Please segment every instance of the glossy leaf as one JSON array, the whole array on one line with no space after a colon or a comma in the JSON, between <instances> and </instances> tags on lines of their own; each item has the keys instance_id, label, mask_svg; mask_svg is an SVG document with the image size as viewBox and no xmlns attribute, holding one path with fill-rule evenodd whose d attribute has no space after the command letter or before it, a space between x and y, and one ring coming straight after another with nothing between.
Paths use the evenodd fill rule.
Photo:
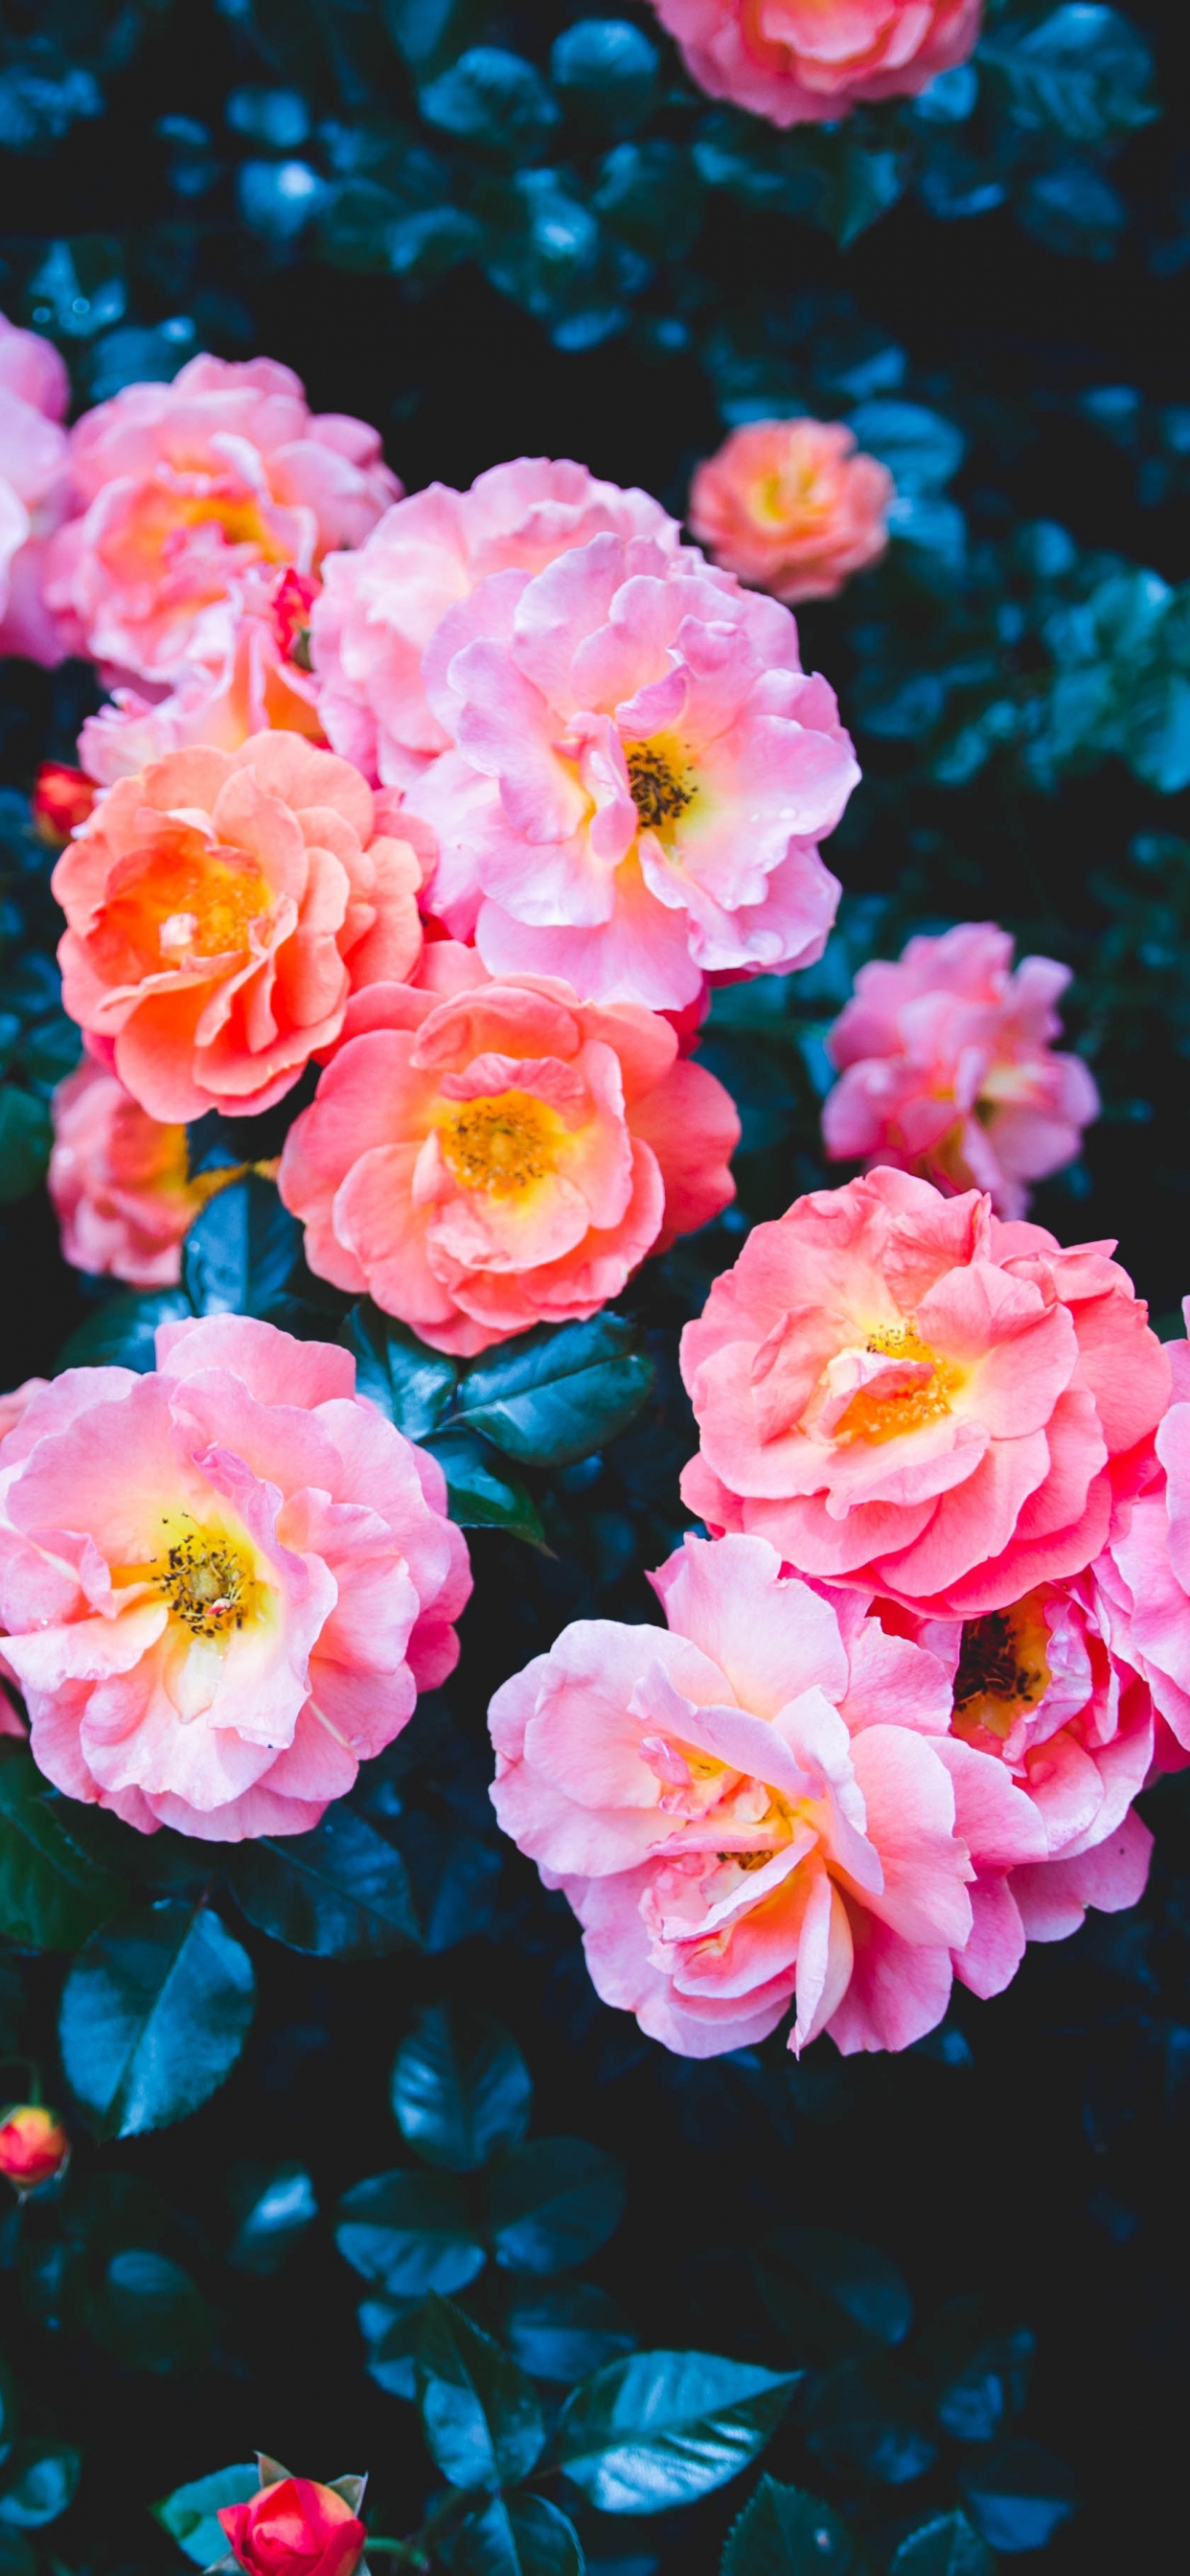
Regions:
<instances>
[{"instance_id":1,"label":"glossy leaf","mask_svg":"<svg viewBox=\"0 0 1190 2576\"><path fill-rule=\"evenodd\" d=\"M437 2466L453 2485L464 2488L515 2485L529 2474L544 2448L545 2426L538 2399L526 2374L459 2309L440 2297L428 2299L421 2321L417 2357L418 2400L425 2439Z\"/></svg>"},{"instance_id":2,"label":"glossy leaf","mask_svg":"<svg viewBox=\"0 0 1190 2576\"><path fill-rule=\"evenodd\" d=\"M263 2276L274 2272L319 2213L311 2176L303 2164L293 2161L281 2164L268 2176L246 2177L247 2187L238 2194L242 2215L227 2257L237 2269Z\"/></svg>"},{"instance_id":3,"label":"glossy leaf","mask_svg":"<svg viewBox=\"0 0 1190 2576\"><path fill-rule=\"evenodd\" d=\"M576 2389L562 2408L550 2453L593 2504L607 2513L646 2514L689 2502L733 2478L758 2455L784 2412L799 2377L702 2353L661 2351L638 2353L599 2372Z\"/></svg>"},{"instance_id":4,"label":"glossy leaf","mask_svg":"<svg viewBox=\"0 0 1190 2576\"><path fill-rule=\"evenodd\" d=\"M368 2348L367 2367L370 2376L390 2395L412 2403L416 2396L416 2359L424 2301L416 2298L402 2299L377 2298L363 2301L357 2311L359 2326Z\"/></svg>"},{"instance_id":5,"label":"glossy leaf","mask_svg":"<svg viewBox=\"0 0 1190 2576\"><path fill-rule=\"evenodd\" d=\"M534 2378L569 2386L634 2349L638 2339L625 2316L605 2290L588 2280L564 2280L523 2285L509 2281L500 2332L514 2356Z\"/></svg>"},{"instance_id":6,"label":"glossy leaf","mask_svg":"<svg viewBox=\"0 0 1190 2576\"><path fill-rule=\"evenodd\" d=\"M453 2175L395 2171L360 2182L341 2201L335 2239L346 2260L366 2279L379 2283L397 2299L416 2299L433 2290L445 2294L465 2287L485 2265L485 2249L470 2223L468 2194L464 2183Z\"/></svg>"},{"instance_id":7,"label":"glossy leaf","mask_svg":"<svg viewBox=\"0 0 1190 2576\"><path fill-rule=\"evenodd\" d=\"M420 1937L405 1865L399 1850L346 1803L338 1802L308 1833L240 1842L228 1857L227 1878L246 1917L257 1929L290 1948L310 1955L348 1959L378 1958L417 1944Z\"/></svg>"},{"instance_id":8,"label":"glossy leaf","mask_svg":"<svg viewBox=\"0 0 1190 2576\"><path fill-rule=\"evenodd\" d=\"M753 2257L753 2270L765 2303L789 2340L796 2359L830 2359L879 2347L892 2348L903 2342L912 2320L912 2303L902 2275L885 2255L850 2236L825 2228L789 2227L772 2232Z\"/></svg>"},{"instance_id":9,"label":"glossy leaf","mask_svg":"<svg viewBox=\"0 0 1190 2576\"><path fill-rule=\"evenodd\" d=\"M67 2078L100 2137L130 2136L171 2123L199 2107L228 2076L243 2047L254 2009L254 1977L249 1956L212 1911L169 1900L127 1914L92 1937L69 1974L61 2003L60 2040Z\"/></svg>"},{"instance_id":10,"label":"glossy leaf","mask_svg":"<svg viewBox=\"0 0 1190 2576\"><path fill-rule=\"evenodd\" d=\"M207 2474L183 2485L151 2508L156 2520L170 2533L191 2563L203 2568L213 2565L226 2551L226 2535L216 2517L219 2507L247 2501L259 2491L260 2479L255 2461Z\"/></svg>"},{"instance_id":11,"label":"glossy leaf","mask_svg":"<svg viewBox=\"0 0 1190 2576\"><path fill-rule=\"evenodd\" d=\"M453 1424L424 1443L438 1460L446 1477L450 1515L460 1527L495 1528L544 1548L545 1538L538 1510L523 1481L505 1468L481 1439L466 1427Z\"/></svg>"},{"instance_id":12,"label":"glossy leaf","mask_svg":"<svg viewBox=\"0 0 1190 2576\"><path fill-rule=\"evenodd\" d=\"M932 2519L904 2540L891 2563L890 2576L995 2576L996 2561L990 2549L960 2511Z\"/></svg>"},{"instance_id":13,"label":"glossy leaf","mask_svg":"<svg viewBox=\"0 0 1190 2576\"><path fill-rule=\"evenodd\" d=\"M469 2024L454 2007L444 2004L428 2008L399 2050L392 2077L392 2107L406 2141L430 2164L461 2172L476 2171L501 2150L518 2145L528 2125L532 2099L532 2080L521 2052L502 2025L488 2018Z\"/></svg>"},{"instance_id":14,"label":"glossy leaf","mask_svg":"<svg viewBox=\"0 0 1190 2576\"><path fill-rule=\"evenodd\" d=\"M572 2524L556 2505L537 2495L521 2493L507 2497L494 2495L482 2510L468 2515L441 2546L444 2560L455 2576L583 2576L584 2558L581 2544Z\"/></svg>"},{"instance_id":15,"label":"glossy leaf","mask_svg":"<svg viewBox=\"0 0 1190 2576\"><path fill-rule=\"evenodd\" d=\"M972 2522L994 2549L1008 2553L1043 2548L1077 2508L1076 2485L1068 2466L1031 2441L1009 2440L970 2455L960 2474L960 2489Z\"/></svg>"},{"instance_id":16,"label":"glossy leaf","mask_svg":"<svg viewBox=\"0 0 1190 2576\"><path fill-rule=\"evenodd\" d=\"M183 1282L196 1314L236 1313L265 1316L283 1300L301 1248L301 1229L282 1205L274 1184L252 1174L220 1190L200 1213L186 1237L183 1256Z\"/></svg>"},{"instance_id":17,"label":"glossy leaf","mask_svg":"<svg viewBox=\"0 0 1190 2576\"><path fill-rule=\"evenodd\" d=\"M625 2186L622 2165L603 2150L582 2139L537 2139L515 2150L490 2170L486 2183L486 2205L498 2263L511 2270L544 2276L584 2261L602 2245L617 2227L624 2208Z\"/></svg>"},{"instance_id":18,"label":"glossy leaf","mask_svg":"<svg viewBox=\"0 0 1190 2576\"><path fill-rule=\"evenodd\" d=\"M375 1402L408 1438L419 1442L441 1425L453 1395L458 1373L456 1362L424 1345L408 1327L385 1315L366 1298L352 1308L341 1331L343 1340L356 1359L358 1391Z\"/></svg>"},{"instance_id":19,"label":"glossy leaf","mask_svg":"<svg viewBox=\"0 0 1190 2576\"><path fill-rule=\"evenodd\" d=\"M82 2465L81 2454L73 2448L26 2438L15 2443L0 2457L0 2522L24 2529L40 2528L55 2521L68 2509L77 2488Z\"/></svg>"},{"instance_id":20,"label":"glossy leaf","mask_svg":"<svg viewBox=\"0 0 1190 2576\"><path fill-rule=\"evenodd\" d=\"M127 1903L129 1891L119 1878L96 1860L78 1836L78 1806L52 1789L26 1749L6 1743L0 1753L0 1929L8 1938L40 1950L75 1950Z\"/></svg>"},{"instance_id":21,"label":"glossy leaf","mask_svg":"<svg viewBox=\"0 0 1190 2576\"><path fill-rule=\"evenodd\" d=\"M181 1290L166 1290L143 1293L121 1292L109 1297L68 1337L59 1354L59 1367L120 1365L145 1374L156 1366L156 1330L161 1323L183 1320L193 1313L190 1301Z\"/></svg>"},{"instance_id":22,"label":"glossy leaf","mask_svg":"<svg viewBox=\"0 0 1190 2576\"><path fill-rule=\"evenodd\" d=\"M856 2567L856 2543L836 2513L820 2499L796 2487L780 2484L766 2473L727 2537L721 2563L721 2576L851 2576Z\"/></svg>"},{"instance_id":23,"label":"glossy leaf","mask_svg":"<svg viewBox=\"0 0 1190 2576\"><path fill-rule=\"evenodd\" d=\"M636 1347L633 1326L606 1312L588 1321L528 1333L472 1363L460 1380L459 1417L520 1463L561 1466L601 1449L634 1418L648 1398L653 1382L652 1362Z\"/></svg>"}]
</instances>

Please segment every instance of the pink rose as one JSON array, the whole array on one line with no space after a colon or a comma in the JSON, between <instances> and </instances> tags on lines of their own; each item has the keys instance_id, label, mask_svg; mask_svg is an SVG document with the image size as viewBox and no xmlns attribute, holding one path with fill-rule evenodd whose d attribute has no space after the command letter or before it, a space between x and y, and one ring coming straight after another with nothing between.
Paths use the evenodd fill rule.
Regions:
<instances>
[{"instance_id":1,"label":"pink rose","mask_svg":"<svg viewBox=\"0 0 1190 2576\"><path fill-rule=\"evenodd\" d=\"M343 1041L286 1140L278 1178L282 1199L306 1225L306 1256L314 1272L396 1314L435 1348L469 1356L536 1323L590 1316L621 1290L643 1258L716 1214L734 1194L727 1163L740 1135L734 1105L714 1076L682 1058L670 1024L638 1006L585 1004L566 983L546 977L489 978L474 953L440 941L426 949L419 985L376 985L350 1003Z\"/></svg>"},{"instance_id":2,"label":"pink rose","mask_svg":"<svg viewBox=\"0 0 1190 2576\"><path fill-rule=\"evenodd\" d=\"M1052 1052L1050 1041L1063 1033L1052 1004L1070 980L1070 970L1045 957L1027 957L1012 971L1012 937L992 923L974 923L910 940L898 962L872 961L858 971L854 993L827 1038L828 1052L842 1076L823 1106L823 1133L829 1155L835 1160L855 1158L917 1172L945 1190L986 1189L999 1216L1022 1217L1030 1196L1027 1184L1061 1168L1079 1154L1083 1128L1099 1114L1099 1095L1089 1070L1079 1057Z\"/></svg>"},{"instance_id":3,"label":"pink rose","mask_svg":"<svg viewBox=\"0 0 1190 2576\"><path fill-rule=\"evenodd\" d=\"M61 660L67 643L43 596L48 540L65 504L66 431L60 425L69 400L69 380L64 362L52 344L0 317L0 654L21 655L47 665Z\"/></svg>"},{"instance_id":4,"label":"pink rose","mask_svg":"<svg viewBox=\"0 0 1190 2576\"><path fill-rule=\"evenodd\" d=\"M149 766L170 752L203 744L231 752L262 731L291 730L320 745L324 742L311 675L291 658L294 632L288 589L300 577L259 564L244 573L234 617L219 657L208 665L189 666L165 694L152 699L128 687L116 687L112 701L85 721L79 739L79 756L89 777L104 788Z\"/></svg>"},{"instance_id":5,"label":"pink rose","mask_svg":"<svg viewBox=\"0 0 1190 2576\"><path fill-rule=\"evenodd\" d=\"M1119 1624L1122 1652L1148 1685L1158 1717L1173 1740L1158 1743L1160 1769L1182 1768L1190 1754L1190 1344L1183 1340L1167 1347L1172 1368L1173 1398L1157 1432L1155 1445L1159 1471L1156 1484L1137 1501L1125 1526L1113 1538L1104 1570ZM1190 1299L1185 1300L1184 1315L1190 1332Z\"/></svg>"},{"instance_id":6,"label":"pink rose","mask_svg":"<svg viewBox=\"0 0 1190 2576\"><path fill-rule=\"evenodd\" d=\"M787 604L835 595L850 575L880 558L887 546L886 510L894 494L893 476L876 458L856 451L855 435L844 426L806 418L752 422L733 431L715 455L698 466L691 484L689 521L692 532L716 562L744 582L767 591Z\"/></svg>"},{"instance_id":7,"label":"pink rose","mask_svg":"<svg viewBox=\"0 0 1190 2576\"><path fill-rule=\"evenodd\" d=\"M536 574L563 554L600 533L651 537L666 553L678 550L680 529L648 494L597 480L581 464L524 457L487 470L463 493L436 483L393 507L361 547L329 556L323 568L325 586L312 614L311 648L323 724L330 744L370 777L388 785L408 785L454 739L428 703L422 672L423 653L444 617L492 574Z\"/></svg>"},{"instance_id":8,"label":"pink rose","mask_svg":"<svg viewBox=\"0 0 1190 2576\"><path fill-rule=\"evenodd\" d=\"M834 121L861 101L918 93L942 70L967 59L979 35L982 0L652 0L660 20L677 41L690 76L711 96L727 99L785 128L805 121Z\"/></svg>"},{"instance_id":9,"label":"pink rose","mask_svg":"<svg viewBox=\"0 0 1190 2576\"><path fill-rule=\"evenodd\" d=\"M684 1500L712 1526L764 1534L799 1573L863 1586L942 1617L973 1618L1016 1602L1040 1584L1083 1571L1104 1545L1114 1518L1150 1472L1149 1443L1169 1397L1170 1365L1126 1274L1099 1243L1064 1249L1040 1226L999 1222L979 1193L946 1199L928 1183L884 1167L837 1190L801 1197L779 1222L755 1226L734 1268L714 1281L705 1311L683 1332L682 1367L700 1429L701 1451L683 1473Z\"/></svg>"},{"instance_id":10,"label":"pink rose","mask_svg":"<svg viewBox=\"0 0 1190 2576\"><path fill-rule=\"evenodd\" d=\"M190 1180L185 1126L161 1124L143 1111L114 1074L88 1057L57 1087L53 1099L54 1142L46 1185L60 1226L63 1258L77 1269L96 1275L109 1275L140 1287L170 1286L181 1278L181 1241L209 1196L235 1174L221 1170Z\"/></svg>"},{"instance_id":11,"label":"pink rose","mask_svg":"<svg viewBox=\"0 0 1190 2576\"><path fill-rule=\"evenodd\" d=\"M333 2489L312 2480L288 2477L267 2484L250 2501L218 2509L218 2517L236 2560L247 2576L355 2576L367 2543L366 2529L343 2496Z\"/></svg>"},{"instance_id":12,"label":"pink rose","mask_svg":"<svg viewBox=\"0 0 1190 2576\"><path fill-rule=\"evenodd\" d=\"M471 1590L466 1544L448 1519L442 1470L355 1393L355 1362L339 1347L297 1340L262 1321L227 1315L160 1326L155 1372L140 1376L123 1367L70 1369L32 1399L0 1450L0 1617L5 1665L14 1672L30 1712L32 1753L44 1773L64 1794L109 1808L144 1832L163 1824L218 1842L307 1830L354 1783L359 1762L379 1752L409 1722L418 1689L444 1680L458 1657L453 1626Z\"/></svg>"},{"instance_id":13,"label":"pink rose","mask_svg":"<svg viewBox=\"0 0 1190 2576\"><path fill-rule=\"evenodd\" d=\"M288 1093L311 1055L338 1037L350 989L378 978L401 979L420 953L420 865L408 843L380 831L373 792L349 764L283 730L256 734L233 753L211 748L173 751L133 777L118 779L59 859L51 882L69 925L59 948L65 1007L84 1029L114 1044L114 1070L144 1110L166 1125L188 1121L214 1106L238 1115L268 1107Z\"/></svg>"},{"instance_id":14,"label":"pink rose","mask_svg":"<svg viewBox=\"0 0 1190 2576\"><path fill-rule=\"evenodd\" d=\"M170 384L136 383L84 415L70 432L71 518L54 539L47 590L52 606L76 623L83 650L110 669L168 683L195 663L221 665L227 656L243 577L259 565L315 571L327 549L360 544L402 487L381 459L378 432L347 416L310 414L299 379L287 368L263 357L244 364L200 354Z\"/></svg>"},{"instance_id":15,"label":"pink rose","mask_svg":"<svg viewBox=\"0 0 1190 2576\"><path fill-rule=\"evenodd\" d=\"M925 1648L888 1634L858 1594L832 1600L781 1572L777 1552L756 1538L688 1539L654 1578L669 1628L581 1620L495 1694L489 1720L498 1762L492 1797L502 1827L567 1896L583 1925L588 1968L603 2000L633 2011L645 2031L684 2055L707 2056L762 2040L796 1998L795 2050L827 2028L842 2051L904 2047L936 2025L946 2011L954 1969L980 1940L971 1895L984 1850L1001 1866L1045 1849L1036 1812L1002 1765L948 1735L952 1696L944 1665ZM1003 1958L983 1961L971 1980L992 1987Z\"/></svg>"},{"instance_id":16,"label":"pink rose","mask_svg":"<svg viewBox=\"0 0 1190 2576\"><path fill-rule=\"evenodd\" d=\"M536 576L512 571L492 576L440 624L423 663L429 704L454 743L407 792L404 810L434 832L439 855L426 900L456 938L472 936L493 973L559 973L589 998L677 1010L697 997L705 974L786 970L820 956L839 896L815 844L838 820L859 772L827 683L802 673L790 612L652 539L605 534L565 554Z\"/></svg>"}]
</instances>

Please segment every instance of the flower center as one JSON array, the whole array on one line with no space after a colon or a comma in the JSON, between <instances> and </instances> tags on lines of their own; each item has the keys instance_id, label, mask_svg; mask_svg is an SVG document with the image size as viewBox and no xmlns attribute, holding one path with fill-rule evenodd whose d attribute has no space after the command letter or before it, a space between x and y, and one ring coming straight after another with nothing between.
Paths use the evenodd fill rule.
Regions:
<instances>
[{"instance_id":1,"label":"flower center","mask_svg":"<svg viewBox=\"0 0 1190 2576\"><path fill-rule=\"evenodd\" d=\"M655 741L632 746L625 754L631 791L641 825L648 830L661 831L677 821L694 800L696 789L687 764L676 754Z\"/></svg>"},{"instance_id":2,"label":"flower center","mask_svg":"<svg viewBox=\"0 0 1190 2576\"><path fill-rule=\"evenodd\" d=\"M167 1599L171 1615L195 1638L210 1642L226 1641L256 1610L258 1585L246 1554L222 1533L190 1524L147 1571L150 1582Z\"/></svg>"},{"instance_id":3,"label":"flower center","mask_svg":"<svg viewBox=\"0 0 1190 2576\"><path fill-rule=\"evenodd\" d=\"M480 1190L497 1197L510 1197L523 1193L553 1171L558 1121L535 1096L514 1089L500 1095L474 1098L452 1109L438 1126L443 1158L456 1181L466 1190Z\"/></svg>"},{"instance_id":4,"label":"flower center","mask_svg":"<svg viewBox=\"0 0 1190 2576\"><path fill-rule=\"evenodd\" d=\"M938 1357L920 1335L912 1317L902 1324L877 1327L866 1337L866 1351L930 1366L931 1375L910 1385L881 1390L879 1382L862 1390L854 1397L836 1427L835 1441L846 1444L860 1439L879 1444L918 1430L950 1413L951 1398L961 1385L961 1372L952 1364Z\"/></svg>"},{"instance_id":5,"label":"flower center","mask_svg":"<svg viewBox=\"0 0 1190 2576\"><path fill-rule=\"evenodd\" d=\"M184 498L175 514L181 525L193 528L203 526L218 527L229 546L250 546L263 561L280 564L286 561L285 551L266 526L258 501L253 497L209 491Z\"/></svg>"},{"instance_id":6,"label":"flower center","mask_svg":"<svg viewBox=\"0 0 1190 2576\"><path fill-rule=\"evenodd\" d=\"M959 1664L955 1680L952 1731L968 1740L985 1731L1002 1741L1010 1734L1018 1717L1039 1704L1049 1686L1048 1633L1038 1595L1031 1594L1009 1608L964 1623Z\"/></svg>"}]
</instances>

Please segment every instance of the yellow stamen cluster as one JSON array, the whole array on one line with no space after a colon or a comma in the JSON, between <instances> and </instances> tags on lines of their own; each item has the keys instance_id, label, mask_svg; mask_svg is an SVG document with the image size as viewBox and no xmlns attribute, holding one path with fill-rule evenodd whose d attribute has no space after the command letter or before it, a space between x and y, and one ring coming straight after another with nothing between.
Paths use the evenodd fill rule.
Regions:
<instances>
[{"instance_id":1,"label":"yellow stamen cluster","mask_svg":"<svg viewBox=\"0 0 1190 2576\"><path fill-rule=\"evenodd\" d=\"M256 1581L241 1551L221 1534L209 1534L195 1527L168 1546L149 1578L168 1602L171 1613L197 1640L220 1641L242 1627L255 1606Z\"/></svg>"},{"instance_id":2,"label":"yellow stamen cluster","mask_svg":"<svg viewBox=\"0 0 1190 2576\"><path fill-rule=\"evenodd\" d=\"M1002 1739L1008 1736L1018 1716L1039 1704L1051 1680L1047 1656L1048 1635L1040 1606L1032 1595L1007 1610L990 1613L964 1624L959 1664L954 1687L954 1730L966 1736L983 1728Z\"/></svg>"},{"instance_id":3,"label":"yellow stamen cluster","mask_svg":"<svg viewBox=\"0 0 1190 2576\"><path fill-rule=\"evenodd\" d=\"M849 1404L835 1432L836 1441L847 1445L860 1439L879 1444L918 1430L950 1413L952 1397L961 1383L961 1374L952 1364L939 1359L922 1338L912 1317L900 1324L875 1327L864 1344L868 1352L931 1365L932 1377L907 1387L882 1391L878 1383L861 1390Z\"/></svg>"},{"instance_id":4,"label":"yellow stamen cluster","mask_svg":"<svg viewBox=\"0 0 1190 2576\"><path fill-rule=\"evenodd\" d=\"M518 1195L546 1177L554 1167L556 1121L552 1113L532 1095L513 1090L501 1095L475 1098L451 1110L439 1125L440 1148L449 1170L463 1188L502 1197Z\"/></svg>"},{"instance_id":5,"label":"yellow stamen cluster","mask_svg":"<svg viewBox=\"0 0 1190 2576\"><path fill-rule=\"evenodd\" d=\"M681 771L672 759L654 744L647 743L631 747L626 756L631 791L640 822L647 829L658 831L677 820L693 801L695 789L687 771Z\"/></svg>"}]
</instances>

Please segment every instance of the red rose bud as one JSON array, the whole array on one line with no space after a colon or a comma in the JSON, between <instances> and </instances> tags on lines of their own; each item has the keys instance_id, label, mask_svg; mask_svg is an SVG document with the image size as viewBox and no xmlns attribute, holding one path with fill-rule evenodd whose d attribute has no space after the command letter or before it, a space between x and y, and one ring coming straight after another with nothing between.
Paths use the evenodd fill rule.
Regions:
<instances>
[{"instance_id":1,"label":"red rose bud","mask_svg":"<svg viewBox=\"0 0 1190 2576\"><path fill-rule=\"evenodd\" d=\"M54 2113L40 2105L13 2105L0 2116L0 2170L22 2197L49 2182L63 2171L71 2155L69 2134Z\"/></svg>"},{"instance_id":2,"label":"red rose bud","mask_svg":"<svg viewBox=\"0 0 1190 2576\"><path fill-rule=\"evenodd\" d=\"M33 819L41 837L57 845L64 844L76 828L89 818L97 793L95 783L80 770L65 764L50 762L41 765L37 771L32 800Z\"/></svg>"},{"instance_id":3,"label":"red rose bud","mask_svg":"<svg viewBox=\"0 0 1190 2576\"><path fill-rule=\"evenodd\" d=\"M273 620L279 648L283 656L304 669L310 669L309 644L310 612L322 586L317 579L289 567L282 576L273 594L272 605Z\"/></svg>"},{"instance_id":4,"label":"red rose bud","mask_svg":"<svg viewBox=\"0 0 1190 2576\"><path fill-rule=\"evenodd\" d=\"M250 2501L218 2509L218 2518L238 2564L252 2576L354 2576L366 2546L366 2529L342 2496L327 2486L299 2477L288 2477L263 2488Z\"/></svg>"}]
</instances>

